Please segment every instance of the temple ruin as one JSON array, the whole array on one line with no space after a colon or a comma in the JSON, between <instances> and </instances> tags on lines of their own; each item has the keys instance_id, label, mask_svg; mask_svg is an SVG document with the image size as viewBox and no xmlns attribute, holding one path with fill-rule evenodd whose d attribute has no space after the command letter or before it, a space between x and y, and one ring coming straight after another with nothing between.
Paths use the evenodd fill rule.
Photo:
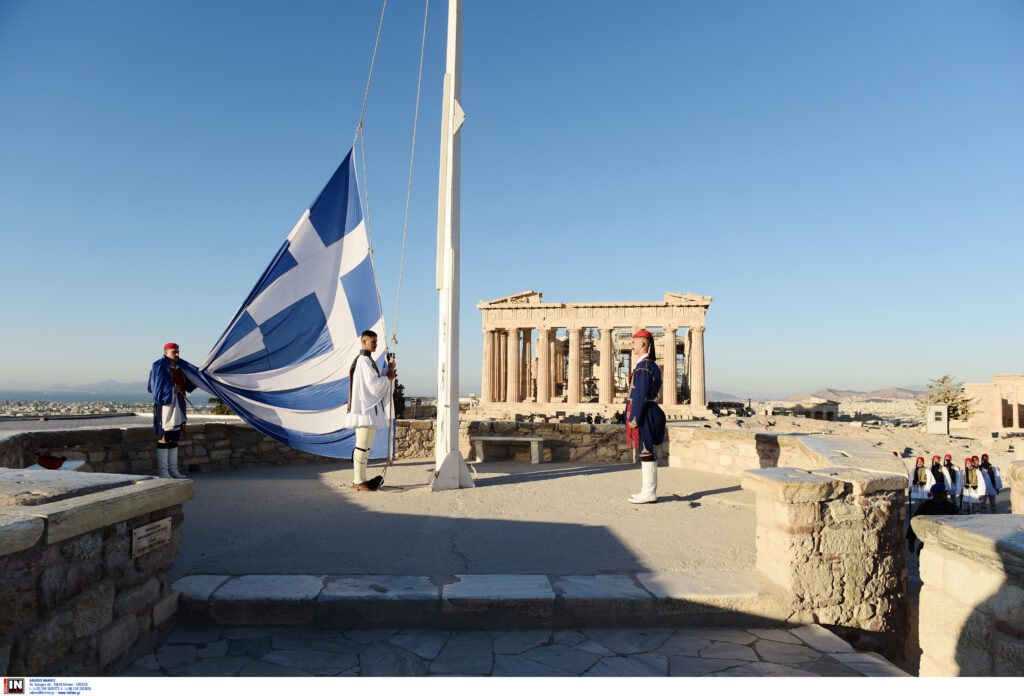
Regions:
<instances>
[{"instance_id":1,"label":"temple ruin","mask_svg":"<svg viewBox=\"0 0 1024 696\"><path fill-rule=\"evenodd\" d=\"M969 434L980 437L985 437L997 432L1020 431L1024 425L1024 408L1021 403L1024 399L1024 374L996 374L990 383L964 383L965 395L972 400L972 415L966 424L950 425L955 430L962 430Z\"/></svg>"},{"instance_id":2,"label":"temple ruin","mask_svg":"<svg viewBox=\"0 0 1024 696\"><path fill-rule=\"evenodd\" d=\"M517 415L591 414L608 418L625 409L631 365L631 334L645 328L654 334L656 359L665 382L658 401L671 419L707 415L704 361L704 334L711 297L667 292L662 302L620 302L576 303L542 302L542 293L528 291L477 304L481 311L484 336L481 396L477 413L492 418L510 418Z\"/></svg>"}]
</instances>

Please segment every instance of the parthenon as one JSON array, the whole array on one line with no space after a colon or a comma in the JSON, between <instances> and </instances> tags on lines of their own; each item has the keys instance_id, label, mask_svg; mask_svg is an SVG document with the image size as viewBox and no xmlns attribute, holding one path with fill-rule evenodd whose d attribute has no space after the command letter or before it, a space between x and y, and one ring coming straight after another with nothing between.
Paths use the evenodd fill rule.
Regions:
<instances>
[{"instance_id":1,"label":"parthenon","mask_svg":"<svg viewBox=\"0 0 1024 696\"><path fill-rule=\"evenodd\" d=\"M664 385L659 401L669 418L684 418L707 414L704 375L704 334L711 297L667 292L662 302L624 302L568 303L542 302L542 294L532 290L477 304L481 311L484 336L480 410L490 417L510 417L516 414L591 414L609 417L624 410L631 362L631 335L639 329L649 329L655 337L656 361L662 370Z\"/></svg>"}]
</instances>

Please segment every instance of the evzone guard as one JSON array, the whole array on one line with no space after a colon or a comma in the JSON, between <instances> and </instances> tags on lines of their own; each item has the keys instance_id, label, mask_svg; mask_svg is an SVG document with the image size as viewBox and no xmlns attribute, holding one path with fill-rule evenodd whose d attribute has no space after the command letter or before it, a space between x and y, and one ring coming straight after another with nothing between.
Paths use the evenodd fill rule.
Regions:
<instances>
[{"instance_id":1,"label":"evzone guard","mask_svg":"<svg viewBox=\"0 0 1024 696\"><path fill-rule=\"evenodd\" d=\"M377 490L382 482L382 476L366 481L366 468L369 458L369 451L377 429L389 428L387 399L391 392L389 386L396 376L396 364L394 359L389 360L387 372L382 375L372 356L377 346L377 334L367 329L361 335L361 350L354 360L350 369L349 400L344 427L355 429L356 439L353 455L353 488L362 491Z\"/></svg>"},{"instance_id":2,"label":"evzone guard","mask_svg":"<svg viewBox=\"0 0 1024 696\"><path fill-rule=\"evenodd\" d=\"M164 345L164 356L152 364L147 389L154 397L154 431L157 438L157 453L158 473L160 478L186 478L178 469L178 444L185 436L186 413L185 408L185 394L193 391L196 387L185 375L179 360L179 345L172 342Z\"/></svg>"},{"instance_id":3,"label":"evzone guard","mask_svg":"<svg viewBox=\"0 0 1024 696\"><path fill-rule=\"evenodd\" d=\"M980 468L985 476L986 475L991 486L991 493L987 497L989 504L991 513L996 513L996 497L1003 486L997 466L992 465L987 454L981 455Z\"/></svg>"},{"instance_id":4,"label":"evzone guard","mask_svg":"<svg viewBox=\"0 0 1024 696\"><path fill-rule=\"evenodd\" d=\"M654 503L657 499L657 448L664 440L666 419L664 413L657 403L657 398L662 388L662 378L660 370L656 364L652 333L643 329L632 336L632 351L636 362L629 379L629 399L626 412L627 441L634 454L634 462L639 461L641 465L642 487L640 492L630 497L628 501L635 504Z\"/></svg>"},{"instance_id":5,"label":"evzone guard","mask_svg":"<svg viewBox=\"0 0 1024 696\"><path fill-rule=\"evenodd\" d=\"M921 501L929 499L931 487L937 482L930 468L926 467L924 458L919 456L916 460L915 468L911 475L909 485L909 496L912 501Z\"/></svg>"},{"instance_id":6,"label":"evzone guard","mask_svg":"<svg viewBox=\"0 0 1024 696\"><path fill-rule=\"evenodd\" d=\"M942 466L945 482L950 501L957 505L958 509L962 509L963 477L963 471L953 465L951 454L946 454Z\"/></svg>"}]
</instances>

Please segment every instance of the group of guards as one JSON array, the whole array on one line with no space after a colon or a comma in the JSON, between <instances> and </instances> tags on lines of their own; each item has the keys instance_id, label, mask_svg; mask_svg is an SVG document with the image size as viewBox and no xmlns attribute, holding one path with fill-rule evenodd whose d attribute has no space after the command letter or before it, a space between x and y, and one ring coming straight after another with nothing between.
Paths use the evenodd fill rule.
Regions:
<instances>
[{"instance_id":1,"label":"group of guards","mask_svg":"<svg viewBox=\"0 0 1024 696\"><path fill-rule=\"evenodd\" d=\"M934 455L930 466L926 466L924 457L917 457L915 468L910 478L908 491L911 501L926 501L935 497L936 493L942 493L955 505L958 513L972 514L985 511L986 507L990 513L996 513L996 497L1003 486L998 468L991 463L987 454L965 458L964 467L955 466L949 453L944 458Z\"/></svg>"}]
</instances>

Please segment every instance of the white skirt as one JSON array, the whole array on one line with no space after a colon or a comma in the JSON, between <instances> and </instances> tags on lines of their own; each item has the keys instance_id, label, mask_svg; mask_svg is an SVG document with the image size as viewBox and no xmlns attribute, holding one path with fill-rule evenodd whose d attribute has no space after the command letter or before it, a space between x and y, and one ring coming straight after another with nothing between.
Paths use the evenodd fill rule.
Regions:
<instances>
[{"instance_id":1,"label":"white skirt","mask_svg":"<svg viewBox=\"0 0 1024 696\"><path fill-rule=\"evenodd\" d=\"M344 419L343 427L352 429L359 427L372 427L378 429L386 429L388 425L387 417L382 406L379 404L369 412L364 414L360 413L346 413Z\"/></svg>"}]
</instances>

